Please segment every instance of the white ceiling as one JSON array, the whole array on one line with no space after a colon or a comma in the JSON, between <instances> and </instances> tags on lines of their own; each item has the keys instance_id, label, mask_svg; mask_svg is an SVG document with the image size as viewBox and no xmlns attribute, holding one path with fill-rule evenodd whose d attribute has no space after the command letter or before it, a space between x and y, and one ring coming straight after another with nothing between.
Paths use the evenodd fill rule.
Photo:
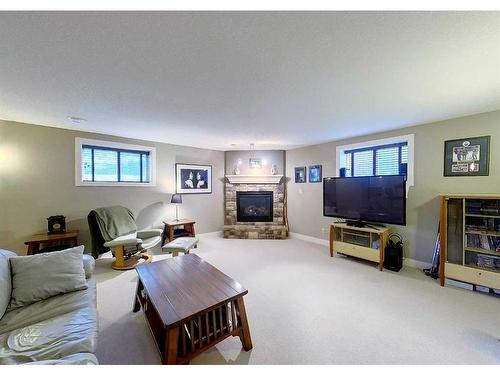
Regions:
<instances>
[{"instance_id":1,"label":"white ceiling","mask_svg":"<svg viewBox=\"0 0 500 375\"><path fill-rule=\"evenodd\" d=\"M216 149L241 149L255 142L255 149L285 149L470 114L500 109L500 12L216 12L74 12L13 13L0 12L0 118L16 121ZM74 125L67 116L84 117L86 122Z\"/></svg>"}]
</instances>

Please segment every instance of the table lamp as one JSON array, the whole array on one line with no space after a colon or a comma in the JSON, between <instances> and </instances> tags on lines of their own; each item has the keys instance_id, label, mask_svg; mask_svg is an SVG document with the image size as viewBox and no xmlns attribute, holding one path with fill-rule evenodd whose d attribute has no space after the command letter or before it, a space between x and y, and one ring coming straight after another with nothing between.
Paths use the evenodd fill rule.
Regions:
<instances>
[{"instance_id":1,"label":"table lamp","mask_svg":"<svg viewBox=\"0 0 500 375\"><path fill-rule=\"evenodd\" d=\"M175 204L176 206L176 221L179 221L178 212L179 203L180 204L182 204L182 198L181 194L173 194L171 198L171 203Z\"/></svg>"}]
</instances>

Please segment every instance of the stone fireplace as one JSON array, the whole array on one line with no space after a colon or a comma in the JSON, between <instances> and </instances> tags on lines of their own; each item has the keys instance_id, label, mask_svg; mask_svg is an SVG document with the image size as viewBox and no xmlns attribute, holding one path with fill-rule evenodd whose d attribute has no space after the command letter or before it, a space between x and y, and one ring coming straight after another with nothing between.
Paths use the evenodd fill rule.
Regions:
<instances>
[{"instance_id":1,"label":"stone fireplace","mask_svg":"<svg viewBox=\"0 0 500 375\"><path fill-rule=\"evenodd\" d=\"M281 176L259 176L237 175L227 175L225 186L225 224L223 230L224 238L255 239L284 239L288 235L286 215L286 201L285 178Z\"/></svg>"}]
</instances>

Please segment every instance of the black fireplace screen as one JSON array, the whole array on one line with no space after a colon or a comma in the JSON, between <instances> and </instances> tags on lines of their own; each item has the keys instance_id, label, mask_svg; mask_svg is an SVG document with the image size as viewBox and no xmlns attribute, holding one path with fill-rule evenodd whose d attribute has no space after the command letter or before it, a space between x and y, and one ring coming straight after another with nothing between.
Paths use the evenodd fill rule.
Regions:
<instances>
[{"instance_id":1,"label":"black fireplace screen","mask_svg":"<svg viewBox=\"0 0 500 375\"><path fill-rule=\"evenodd\" d=\"M237 192L237 221L242 222L273 222L273 192L269 191L261 191L259 192Z\"/></svg>"}]
</instances>

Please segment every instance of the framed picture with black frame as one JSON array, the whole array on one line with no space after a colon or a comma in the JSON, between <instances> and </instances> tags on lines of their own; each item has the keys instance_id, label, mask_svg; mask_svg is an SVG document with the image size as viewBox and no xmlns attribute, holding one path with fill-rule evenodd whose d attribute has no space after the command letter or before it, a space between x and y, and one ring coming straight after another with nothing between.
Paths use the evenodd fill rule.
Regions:
<instances>
[{"instance_id":1,"label":"framed picture with black frame","mask_svg":"<svg viewBox=\"0 0 500 375\"><path fill-rule=\"evenodd\" d=\"M490 144L490 136L477 137L465 138L445 141L444 146L444 176L489 176Z\"/></svg>"},{"instance_id":2,"label":"framed picture with black frame","mask_svg":"<svg viewBox=\"0 0 500 375\"><path fill-rule=\"evenodd\" d=\"M322 182L322 165L311 165L313 166L309 166L309 182L312 183L317 183Z\"/></svg>"},{"instance_id":3,"label":"framed picture with black frame","mask_svg":"<svg viewBox=\"0 0 500 375\"><path fill-rule=\"evenodd\" d=\"M181 194L207 194L212 193L212 166L208 165L186 164L176 163L176 193Z\"/></svg>"},{"instance_id":4,"label":"framed picture with black frame","mask_svg":"<svg viewBox=\"0 0 500 375\"><path fill-rule=\"evenodd\" d=\"M303 167L295 167L295 183L305 183L306 181L307 176L306 175L306 168L305 166Z\"/></svg>"}]
</instances>

